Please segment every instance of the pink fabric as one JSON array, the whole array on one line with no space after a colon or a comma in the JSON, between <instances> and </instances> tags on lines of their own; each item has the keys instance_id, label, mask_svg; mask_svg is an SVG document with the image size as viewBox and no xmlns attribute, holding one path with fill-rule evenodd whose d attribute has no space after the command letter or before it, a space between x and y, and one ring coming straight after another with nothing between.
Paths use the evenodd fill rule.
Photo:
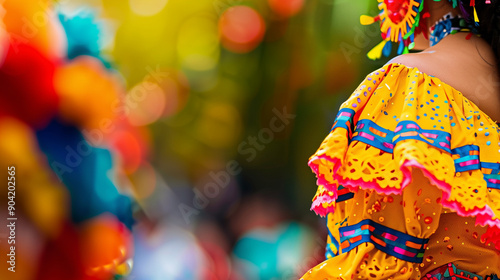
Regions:
<instances>
[{"instance_id":1,"label":"pink fabric","mask_svg":"<svg viewBox=\"0 0 500 280\"><path fill-rule=\"evenodd\" d=\"M417 254L415 253L410 252L398 247L394 247L394 251L399 254L404 255L409 257L413 257Z\"/></svg>"},{"instance_id":2,"label":"pink fabric","mask_svg":"<svg viewBox=\"0 0 500 280\"><path fill-rule=\"evenodd\" d=\"M383 237L388 239L392 241L398 240L397 239L398 237L389 233L385 232L382 235Z\"/></svg>"},{"instance_id":3,"label":"pink fabric","mask_svg":"<svg viewBox=\"0 0 500 280\"><path fill-rule=\"evenodd\" d=\"M371 135L364 132L360 132L359 135L372 141L374 140L374 136Z\"/></svg>"},{"instance_id":4,"label":"pink fabric","mask_svg":"<svg viewBox=\"0 0 500 280\"><path fill-rule=\"evenodd\" d=\"M424 132L424 133L421 134L428 138L435 139L439 136L437 134L433 134Z\"/></svg>"},{"instance_id":5,"label":"pink fabric","mask_svg":"<svg viewBox=\"0 0 500 280\"><path fill-rule=\"evenodd\" d=\"M401 164L400 169L403 173L403 178L400 189L390 188L384 188L378 185L377 182L365 181L362 179L356 179L346 178L336 175L337 171L340 166L340 160L336 158L330 158L326 156L313 157L309 164L318 177L318 184L324 185L326 189L333 192L336 199L337 196L337 189L338 185L331 184L325 179L323 174L318 173L319 169L315 160L321 159L325 159L333 163L333 179L337 180L339 184L347 188L351 191L357 191L358 188L365 189L372 189L382 194L389 195L401 195L405 187L409 185L412 181L412 168L419 168L430 181L434 185L443 191L443 197L441 204L445 207L455 212L460 216L476 218L476 223L482 226L486 226L498 228L497 240L500 247L500 223L499 219L493 220L494 214L492 209L487 205L482 208L465 209L462 205L455 201L449 201L451 190L451 186L447 183L438 179L429 171L424 168L424 166L415 160L407 160ZM318 214L326 212L321 209L318 213L317 208L311 207ZM312 205L318 205L316 202Z\"/></svg>"}]
</instances>

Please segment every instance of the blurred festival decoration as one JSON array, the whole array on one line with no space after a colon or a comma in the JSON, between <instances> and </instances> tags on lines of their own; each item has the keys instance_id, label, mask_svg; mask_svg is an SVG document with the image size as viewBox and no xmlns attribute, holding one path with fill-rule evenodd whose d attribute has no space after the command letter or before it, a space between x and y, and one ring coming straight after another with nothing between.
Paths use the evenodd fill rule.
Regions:
<instances>
[{"instance_id":1,"label":"blurred festival decoration","mask_svg":"<svg viewBox=\"0 0 500 280\"><path fill-rule=\"evenodd\" d=\"M297 266L322 244L315 244L310 225L316 226L314 216L306 211L314 191L314 179L306 165L307 158L320 141L336 113L332 110L360 77L362 63L368 63L359 54L380 37L356 27L356 15L369 8L365 1L301 0L22 0L4 0L0 7L0 167L16 165L16 213L19 244L16 248L16 274L0 269L0 279L80 280L135 279L268 279L298 275ZM272 199L255 203L251 194L267 192ZM0 194L1 205L7 205L7 191ZM0 252L10 249L5 242L0 242ZM314 256L311 265L321 260Z\"/></svg>"},{"instance_id":2,"label":"blurred festival decoration","mask_svg":"<svg viewBox=\"0 0 500 280\"><path fill-rule=\"evenodd\" d=\"M27 179L18 182L18 206L15 213L20 216L18 220L28 219L40 234L36 239L38 244L30 248L18 245L18 270L17 279L109 279L130 273L133 253L131 230L133 225L131 196L116 184L119 176L125 176L126 161L117 162L117 158L127 158L129 149L120 149L112 145L118 130L135 130L127 120L113 111L113 104L123 104L125 86L115 71L105 67L104 60L100 56L99 31L88 12L72 16L58 15L56 4L51 1L4 1L3 6L4 10L4 24L2 40L3 57L0 69L0 81L2 85L0 116L2 131L2 153L10 156L2 157L2 166L16 165L17 178ZM1 270L0 275L2 279L13 279L10 270ZM18 231L31 227L20 222ZM27 255L34 255L40 258L22 258ZM6 243L2 243L2 249L8 248ZM107 129L104 134L103 124ZM34 253L32 248L39 248Z\"/></svg>"}]
</instances>

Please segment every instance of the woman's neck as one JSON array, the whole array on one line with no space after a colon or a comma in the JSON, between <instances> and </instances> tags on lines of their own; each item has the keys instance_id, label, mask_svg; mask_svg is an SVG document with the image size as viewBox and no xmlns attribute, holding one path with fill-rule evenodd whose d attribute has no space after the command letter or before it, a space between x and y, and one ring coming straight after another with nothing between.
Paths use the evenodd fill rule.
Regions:
<instances>
[{"instance_id":1,"label":"woman's neck","mask_svg":"<svg viewBox=\"0 0 500 280\"><path fill-rule=\"evenodd\" d=\"M446 0L442 0L437 2L432 0L424 0L425 9L430 13L430 17L426 18L426 24L429 28L446 15L451 12L453 16L459 15L460 11L458 7L454 9L451 4ZM430 45L429 40L425 39L424 36L415 36L415 50L423 50L428 49Z\"/></svg>"},{"instance_id":2,"label":"woman's neck","mask_svg":"<svg viewBox=\"0 0 500 280\"><path fill-rule=\"evenodd\" d=\"M453 15L451 16L456 16L460 14L460 11L458 7L457 8L453 8L451 4L446 0L442 0L438 2L431 0L426 0L425 3L426 6L430 15L430 16L427 23L429 27L433 25L438 21L443 18L446 14L450 13Z\"/></svg>"}]
</instances>

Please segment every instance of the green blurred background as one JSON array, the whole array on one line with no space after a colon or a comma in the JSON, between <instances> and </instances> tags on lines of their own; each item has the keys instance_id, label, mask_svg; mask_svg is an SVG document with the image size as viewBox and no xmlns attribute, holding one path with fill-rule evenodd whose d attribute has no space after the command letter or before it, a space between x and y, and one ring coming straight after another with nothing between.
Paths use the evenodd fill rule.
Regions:
<instances>
[{"instance_id":1,"label":"green blurred background","mask_svg":"<svg viewBox=\"0 0 500 280\"><path fill-rule=\"evenodd\" d=\"M8 65L27 65L23 58L13 56L13 41L32 45L55 65L53 85L58 101L45 122L34 124L26 120L33 113L27 103L12 97L20 85L13 82L12 90L0 93L20 108L20 115L0 108L0 117L11 116L27 124L14 124L4 133L35 142L32 152L10 140L0 141L3 151L19 146L2 164L17 163L21 178L25 158L37 154L36 171L49 177L44 190L34 186L39 178L20 186L27 193L37 189L49 199L34 204L18 194L19 212L29 224L21 227L37 236L34 249L20 248L18 259L26 269L15 276L22 279L297 279L312 266L324 260L325 221L308 210L316 189L315 178L306 163L329 131L340 105L367 73L383 65L385 61L369 61L365 54L381 40L377 26L360 26L359 15L377 13L376 1L318 0L28 0L21 3L5 1L4 31L9 35L3 41L5 61L2 71L10 75ZM83 177L72 177L54 166L58 152L68 150L68 131L86 139L90 146L109 150L112 158L109 163L97 156L95 161L74 167ZM101 257L119 248L120 258ZM78 185L87 176L95 178L94 183ZM35 209L47 209L42 219ZM58 230L43 230L44 222ZM0 275L4 279L12 279L4 270ZM96 210L88 211L86 204L94 205ZM109 182L114 190L103 191ZM116 205L110 211L102 205ZM21 234L20 238L30 238L31 234ZM26 80L40 74L31 73ZM123 195L127 200L115 200ZM97 179L101 172L106 178Z\"/></svg>"}]
</instances>

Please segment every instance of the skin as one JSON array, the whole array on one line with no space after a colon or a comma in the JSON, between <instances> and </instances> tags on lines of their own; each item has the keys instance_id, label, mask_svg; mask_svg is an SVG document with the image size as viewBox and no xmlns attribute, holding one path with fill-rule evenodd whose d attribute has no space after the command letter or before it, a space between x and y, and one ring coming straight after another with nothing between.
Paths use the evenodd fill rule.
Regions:
<instances>
[{"instance_id":1,"label":"skin","mask_svg":"<svg viewBox=\"0 0 500 280\"><path fill-rule=\"evenodd\" d=\"M488 43L476 36L472 36L469 40L465 39L468 33L460 32L456 34L449 35L443 39L433 47L429 47L429 42L421 35L416 37L416 49L421 49L423 52L402 55L394 58L388 63L399 63L411 67L415 67L426 74L434 76L461 92L466 97L475 104L495 121L500 121L500 79L495 60L495 56ZM459 14L458 9L453 9L450 3L444 0L438 2L426 0L424 4L428 7L431 16L428 20L428 26L430 26L449 12Z\"/></svg>"}]
</instances>

